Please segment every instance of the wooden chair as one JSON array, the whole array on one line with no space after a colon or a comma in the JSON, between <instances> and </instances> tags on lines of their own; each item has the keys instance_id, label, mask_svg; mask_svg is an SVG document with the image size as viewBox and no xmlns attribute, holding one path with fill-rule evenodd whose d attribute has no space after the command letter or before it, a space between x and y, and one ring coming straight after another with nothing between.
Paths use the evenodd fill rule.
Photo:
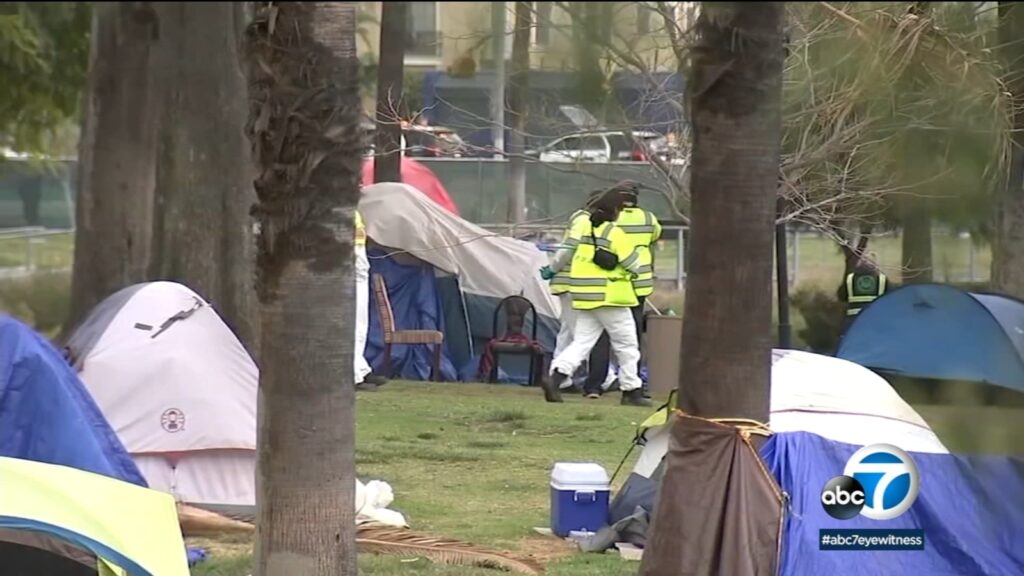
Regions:
<instances>
[{"instance_id":1,"label":"wooden chair","mask_svg":"<svg viewBox=\"0 0 1024 576\"><path fill-rule=\"evenodd\" d=\"M374 273L372 280L376 306L382 326L384 341L384 376L389 378L393 377L391 366L391 351L392 345L433 345L433 354L430 379L436 381L440 381L441 375L440 363L444 336L442 332L433 330L398 330L395 325L394 316L391 305L386 284L382 276Z\"/></svg>"}]
</instances>

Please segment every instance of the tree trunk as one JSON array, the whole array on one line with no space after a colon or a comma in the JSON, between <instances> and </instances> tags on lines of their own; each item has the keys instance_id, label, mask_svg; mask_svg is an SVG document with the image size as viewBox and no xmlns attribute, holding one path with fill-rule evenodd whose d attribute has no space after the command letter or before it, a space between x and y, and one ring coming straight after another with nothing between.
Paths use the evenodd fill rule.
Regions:
<instances>
[{"instance_id":1,"label":"tree trunk","mask_svg":"<svg viewBox=\"0 0 1024 576\"><path fill-rule=\"evenodd\" d=\"M516 2L514 23L509 100L509 115L511 123L509 138L509 178L508 219L510 223L517 224L526 220L526 186L525 139L528 109L528 77L530 64L529 57L530 36L532 21L532 5L528 2Z\"/></svg>"},{"instance_id":2,"label":"tree trunk","mask_svg":"<svg viewBox=\"0 0 1024 576\"><path fill-rule=\"evenodd\" d=\"M1020 40L1024 35L1024 7L1018 2L999 2L999 18L998 33L1005 70L1005 83L1010 93L1013 107L1010 161L1005 187L998 196L994 213L994 235L991 280L993 290L1024 299L1024 45Z\"/></svg>"},{"instance_id":3,"label":"tree trunk","mask_svg":"<svg viewBox=\"0 0 1024 576\"><path fill-rule=\"evenodd\" d=\"M693 133L691 255L681 348L682 363L679 386L679 408L694 416L746 418L768 423L772 338L772 251L775 214L775 199L780 163L781 102L784 4L766 3L703 3L697 26L699 40L694 55L694 80L691 87ZM681 552L702 538L703 527L692 521L692 515L726 506L724 502L700 502L702 491L694 488L707 480L694 473L699 469L682 461L686 446L670 448L650 542L640 572L646 576L676 576L680 574L716 574L723 551L697 547L696 556Z\"/></svg>"},{"instance_id":4,"label":"tree trunk","mask_svg":"<svg viewBox=\"0 0 1024 576\"><path fill-rule=\"evenodd\" d=\"M157 123L153 110L158 106L159 93L150 88L150 49L159 34L156 16L150 3L118 2L95 4L87 87L84 99L82 136L79 155L79 188L76 206L76 225L70 317L64 328L68 332L100 301L120 288L145 280L149 257L154 183L154 157Z\"/></svg>"},{"instance_id":5,"label":"tree trunk","mask_svg":"<svg viewBox=\"0 0 1024 576\"><path fill-rule=\"evenodd\" d=\"M380 55L378 69L376 104L376 121L374 173L374 182L401 182L400 168L401 154L401 123L400 104L403 93L404 56L405 50L405 28L409 2L381 2Z\"/></svg>"},{"instance_id":6,"label":"tree trunk","mask_svg":"<svg viewBox=\"0 0 1024 576\"><path fill-rule=\"evenodd\" d=\"M902 283L927 283L933 281L932 238L931 234L932 220L928 207L919 203L906 208L902 221Z\"/></svg>"},{"instance_id":7,"label":"tree trunk","mask_svg":"<svg viewBox=\"0 0 1024 576\"><path fill-rule=\"evenodd\" d=\"M154 4L161 26L154 67L164 99L157 155L156 204L149 278L173 280L187 285L212 303L250 351L255 355L257 326L256 299L253 288L255 249L249 211L254 202L252 168L244 132L247 111L244 80L239 63L238 43L244 22L242 3L214 2L167 2Z\"/></svg>"},{"instance_id":8,"label":"tree trunk","mask_svg":"<svg viewBox=\"0 0 1024 576\"><path fill-rule=\"evenodd\" d=\"M258 200L258 289L262 325L258 438L256 576L347 576L356 574L354 503L354 409L353 350L355 299L353 214L358 201L361 160L360 107L356 50L356 2L288 2L258 4L252 23L247 27L245 48L250 105L247 128L257 172L255 187Z\"/></svg>"}]
</instances>

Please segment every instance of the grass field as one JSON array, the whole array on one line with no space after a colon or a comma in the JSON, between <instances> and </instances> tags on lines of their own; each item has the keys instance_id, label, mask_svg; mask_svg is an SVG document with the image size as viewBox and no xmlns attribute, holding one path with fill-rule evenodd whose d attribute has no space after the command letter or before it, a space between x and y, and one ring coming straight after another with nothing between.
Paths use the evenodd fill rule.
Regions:
<instances>
[{"instance_id":1,"label":"grass field","mask_svg":"<svg viewBox=\"0 0 1024 576\"><path fill-rule=\"evenodd\" d=\"M364 482L377 478L392 484L396 500L390 507L404 514L413 530L534 556L546 562L549 576L622 576L635 574L639 564L620 559L617 555L580 554L560 540L535 534L532 528L548 526L550 469L555 461L599 461L611 474L628 449L637 425L651 410L618 406L618 394L596 401L573 397L561 405L544 403L539 389L514 386L459 384L392 383L375 393L360 393L357 403L357 476ZM360 573L369 575L492 576L501 573L492 570L435 565L424 559L414 560L364 555L360 560ZM252 542L235 537L222 542L194 541L212 551L212 558L192 571L194 575L247 576Z\"/></svg>"}]
</instances>

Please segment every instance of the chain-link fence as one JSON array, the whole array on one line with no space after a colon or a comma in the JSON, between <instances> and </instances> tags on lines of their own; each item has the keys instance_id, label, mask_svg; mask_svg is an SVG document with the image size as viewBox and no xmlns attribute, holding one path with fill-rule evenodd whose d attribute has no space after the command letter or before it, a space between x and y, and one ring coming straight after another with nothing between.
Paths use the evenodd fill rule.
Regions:
<instances>
[{"instance_id":1,"label":"chain-link fence","mask_svg":"<svg viewBox=\"0 0 1024 576\"><path fill-rule=\"evenodd\" d=\"M787 236L787 248L789 283L791 287L815 287L832 290L842 282L845 264L842 252L836 242L824 234L811 230L789 230ZM991 256L988 247L977 245L971 235L954 233L944 230L934 230L932 235L933 253L932 277L935 282L962 283L974 283L987 282L990 274ZM660 288L667 289L684 290L687 271L686 248L688 236L686 227L668 224L663 226L662 238L654 245L655 274ZM496 233L509 235L553 249L565 231L565 225L546 225L528 224L514 227L506 224L483 224L484 228ZM872 237L868 249L875 254L881 269L895 280L901 279L901 238L897 233Z\"/></svg>"}]
</instances>

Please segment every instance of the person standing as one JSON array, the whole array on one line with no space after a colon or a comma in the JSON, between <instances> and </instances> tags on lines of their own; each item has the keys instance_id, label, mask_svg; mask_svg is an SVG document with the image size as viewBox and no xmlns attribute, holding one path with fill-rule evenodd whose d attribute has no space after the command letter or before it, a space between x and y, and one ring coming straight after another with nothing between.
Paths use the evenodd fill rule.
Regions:
<instances>
[{"instance_id":1,"label":"person standing","mask_svg":"<svg viewBox=\"0 0 1024 576\"><path fill-rule=\"evenodd\" d=\"M873 254L861 256L853 271L847 274L837 292L838 298L847 304L840 337L845 334L849 327L860 312L878 298L882 296L892 287L889 283L887 276L880 271L874 261Z\"/></svg>"},{"instance_id":2,"label":"person standing","mask_svg":"<svg viewBox=\"0 0 1024 576\"><path fill-rule=\"evenodd\" d=\"M656 216L638 205L639 186L631 182L625 182L616 186L623 199L623 207L616 221L616 225L624 232L631 250L635 250L639 255L639 271L633 283L638 302L631 310L637 333L638 342L642 342L642 335L645 331L644 322L644 312L646 299L653 293L654 287L653 253L651 247L661 237L662 227ZM592 366L584 387L584 392L588 398L599 398L606 383L610 362L609 342L606 333L599 340L591 354L590 361ZM650 398L645 385L644 396Z\"/></svg>"},{"instance_id":3,"label":"person standing","mask_svg":"<svg viewBox=\"0 0 1024 576\"><path fill-rule=\"evenodd\" d=\"M597 198L603 191L597 190L589 194L587 205L575 211L570 215L567 227L555 256L549 266L542 270L542 278L549 280L549 289L551 294L558 297L560 305L560 326L553 355L558 356L572 340L575 317L570 292L570 278L569 263L581 235L576 233L584 230L580 226L590 220L589 204Z\"/></svg>"},{"instance_id":4,"label":"person standing","mask_svg":"<svg viewBox=\"0 0 1024 576\"><path fill-rule=\"evenodd\" d=\"M364 222L360 213L357 209L354 214L355 234L354 250L355 260L355 275L356 307L353 364L354 370L354 381L357 390L366 391L371 391L386 383L386 379L372 375L372 369L365 358L365 351L369 327L369 281L370 267L366 250L366 244L367 236Z\"/></svg>"},{"instance_id":5,"label":"person standing","mask_svg":"<svg viewBox=\"0 0 1024 576\"><path fill-rule=\"evenodd\" d=\"M613 351L620 366L621 403L625 405L650 406L652 402L642 397L641 384L637 369L640 353L635 327L630 309L638 304L632 281L640 269L639 255L630 245L622 230L614 224L622 207L622 197L618 190L612 189L601 195L592 205L591 215L573 252L570 271L571 298L576 317L572 342L552 360L549 376L542 383L546 401L561 402L560 388L572 375L591 351L603 332L607 331Z\"/></svg>"}]
</instances>

